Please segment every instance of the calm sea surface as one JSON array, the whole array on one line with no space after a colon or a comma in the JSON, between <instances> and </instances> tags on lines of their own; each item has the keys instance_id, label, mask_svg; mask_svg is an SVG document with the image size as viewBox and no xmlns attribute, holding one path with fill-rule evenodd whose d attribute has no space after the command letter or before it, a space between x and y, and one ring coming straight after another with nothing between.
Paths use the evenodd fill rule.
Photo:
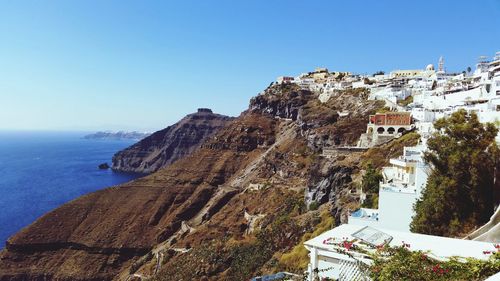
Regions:
<instances>
[{"instance_id":1,"label":"calm sea surface","mask_svg":"<svg viewBox=\"0 0 500 281\"><path fill-rule=\"evenodd\" d=\"M45 213L81 195L114 185L129 181L140 176L135 174L117 173L110 170L100 170L96 167L103 162L111 163L112 154L134 143L134 141L126 140L85 140L81 138L86 133L12 132L0 131L0 249L4 247L6 239Z\"/></svg>"}]
</instances>

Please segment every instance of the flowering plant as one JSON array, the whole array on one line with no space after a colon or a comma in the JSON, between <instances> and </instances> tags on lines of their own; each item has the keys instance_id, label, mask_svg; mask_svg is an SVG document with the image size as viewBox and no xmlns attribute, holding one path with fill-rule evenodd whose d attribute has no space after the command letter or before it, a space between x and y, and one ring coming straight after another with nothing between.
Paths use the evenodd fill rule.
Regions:
<instances>
[{"instance_id":1,"label":"flowering plant","mask_svg":"<svg viewBox=\"0 0 500 281\"><path fill-rule=\"evenodd\" d=\"M383 251L376 252L372 257L373 262L369 269L372 280L457 280L484 280L485 278L500 272L500 247L498 247L496 252L490 251L490 256L488 260L480 260L472 258L466 258L454 257L444 261L436 259L430 256L428 252L418 251L410 251L408 245L404 243L402 246L394 247L385 247Z\"/></svg>"},{"instance_id":2,"label":"flowering plant","mask_svg":"<svg viewBox=\"0 0 500 281\"><path fill-rule=\"evenodd\" d=\"M360 268L373 280L444 280L482 280L500 271L500 244L494 244L495 251L484 251L484 255L490 255L488 260L481 260L470 258L453 257L445 261L436 259L431 256L429 252L410 250L411 245L403 241L401 246L396 246L382 245L374 246L355 239L354 240L329 238L324 240L322 244L332 246L335 251L339 253L344 254L357 261ZM356 253L363 253L363 258L372 260L371 266L363 262Z\"/></svg>"}]
</instances>

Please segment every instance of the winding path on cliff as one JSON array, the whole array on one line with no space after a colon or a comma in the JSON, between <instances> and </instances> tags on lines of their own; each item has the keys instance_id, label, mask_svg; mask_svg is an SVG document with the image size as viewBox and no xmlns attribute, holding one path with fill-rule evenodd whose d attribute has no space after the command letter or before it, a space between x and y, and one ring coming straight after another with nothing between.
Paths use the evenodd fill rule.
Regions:
<instances>
[{"instance_id":1,"label":"winding path on cliff","mask_svg":"<svg viewBox=\"0 0 500 281\"><path fill-rule=\"evenodd\" d=\"M217 206L220 206L223 200L228 200L233 196L239 192L245 191L245 187L250 183L251 179L255 177L255 173L258 167L264 160L269 153L286 140L292 138L296 135L296 131L297 127L295 123L290 121L286 121L279 125L284 127L274 143L243 169L233 176L228 182L223 185L219 186L216 193L194 218L190 220L188 224L193 227L196 227L204 223L209 217L214 214L210 212Z\"/></svg>"},{"instance_id":2,"label":"winding path on cliff","mask_svg":"<svg viewBox=\"0 0 500 281\"><path fill-rule=\"evenodd\" d=\"M234 196L239 193L246 191L246 187L250 183L252 179L257 177L258 167L262 165L268 155L286 140L294 138L297 133L297 125L290 120L282 120L275 142L260 153L247 165L236 174L233 175L225 184L218 186L217 190L207 203L200 210L193 218L188 221L183 221L181 227L165 241L155 246L150 252L156 261L155 264L154 273L157 273L161 268L166 251L171 250L180 252L187 249L182 249L172 248L173 242L187 234L191 234L197 231L197 228L209 221L212 216ZM250 231L254 228L255 220L264 216L264 214L253 214L245 213L245 217L251 225ZM122 271L122 279L135 277L136 272L128 274Z\"/></svg>"},{"instance_id":3,"label":"winding path on cliff","mask_svg":"<svg viewBox=\"0 0 500 281\"><path fill-rule=\"evenodd\" d=\"M281 125L283 130L277 137L276 141L265 151L254 160L241 171L237 174L233 176L231 180L226 184L232 187L240 189L244 186L248 185L250 180L254 174L258 166L262 163L269 153L286 140L293 138L297 135L297 126L295 122L289 120L281 119L285 121Z\"/></svg>"}]
</instances>

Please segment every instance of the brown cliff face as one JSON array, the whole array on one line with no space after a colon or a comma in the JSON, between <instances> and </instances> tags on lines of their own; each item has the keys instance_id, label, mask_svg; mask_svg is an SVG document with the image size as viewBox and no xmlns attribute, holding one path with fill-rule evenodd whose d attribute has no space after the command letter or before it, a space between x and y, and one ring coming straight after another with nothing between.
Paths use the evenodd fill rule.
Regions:
<instances>
[{"instance_id":1,"label":"brown cliff face","mask_svg":"<svg viewBox=\"0 0 500 281\"><path fill-rule=\"evenodd\" d=\"M212 113L211 109L201 108L195 113L188 115L175 124L164 129L156 132L133 145L115 154L112 160L112 169L119 171L142 173L151 173L174 162L179 159L188 155L198 148L206 139L214 134L233 118L226 116Z\"/></svg>"},{"instance_id":2,"label":"brown cliff face","mask_svg":"<svg viewBox=\"0 0 500 281\"><path fill-rule=\"evenodd\" d=\"M273 87L264 95L252 100L250 109L234 120L228 122L193 152L152 174L132 182L82 196L45 215L9 239L5 249L0 255L0 280L127 280L134 276L155 276L161 280L198 280L202 278L213 280L243 280L264 268L275 252L280 253L295 245L304 231L310 230L313 225L304 207L304 196L313 192L316 184L327 180L329 185L318 187L316 199L321 202L337 200L338 195L350 185L350 174L357 169L359 155L344 159L324 160L311 147L310 134L317 136L322 128L329 128L328 132L339 132L335 137L342 140L352 139L356 133L339 129L335 124L345 127L349 119L339 122L334 118L326 117L317 122L311 116L318 96L310 92L287 88ZM204 252L204 246L217 241L230 245L261 239L258 233L267 233L272 239L256 248L260 254L257 259L242 263L252 265L241 270L241 259L236 257L246 254L246 246L220 253L217 245L202 262L195 253ZM353 118L353 123L375 108L375 104L359 97L339 96L337 103L341 104L346 99L354 99L362 109ZM327 105L321 109L330 116L336 116L338 112ZM279 101L281 95L289 97L288 101ZM192 258L200 264L186 262ZM186 254L184 248L192 248Z\"/></svg>"},{"instance_id":3,"label":"brown cliff face","mask_svg":"<svg viewBox=\"0 0 500 281\"><path fill-rule=\"evenodd\" d=\"M220 186L252 160L253 156L273 143L277 121L270 118L250 114L241 117L227 125L217 136L210 139L203 148L156 173L123 185L110 188L83 196L45 215L9 239L5 249L0 258L0 280L110 280L135 260L148 252L156 245L166 240L180 230L182 222L190 220L201 211L215 194Z\"/></svg>"}]
</instances>

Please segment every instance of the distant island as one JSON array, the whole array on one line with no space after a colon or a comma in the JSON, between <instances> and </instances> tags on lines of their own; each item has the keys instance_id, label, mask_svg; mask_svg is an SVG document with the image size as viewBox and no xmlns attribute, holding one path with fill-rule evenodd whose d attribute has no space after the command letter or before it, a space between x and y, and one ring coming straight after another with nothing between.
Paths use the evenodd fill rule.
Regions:
<instances>
[{"instance_id":1,"label":"distant island","mask_svg":"<svg viewBox=\"0 0 500 281\"><path fill-rule=\"evenodd\" d=\"M140 140L150 135L150 133L146 133L134 131L130 132L122 131L115 132L105 131L100 131L95 133L87 135L83 137L84 139L99 140L121 140L125 139L136 140Z\"/></svg>"}]
</instances>

